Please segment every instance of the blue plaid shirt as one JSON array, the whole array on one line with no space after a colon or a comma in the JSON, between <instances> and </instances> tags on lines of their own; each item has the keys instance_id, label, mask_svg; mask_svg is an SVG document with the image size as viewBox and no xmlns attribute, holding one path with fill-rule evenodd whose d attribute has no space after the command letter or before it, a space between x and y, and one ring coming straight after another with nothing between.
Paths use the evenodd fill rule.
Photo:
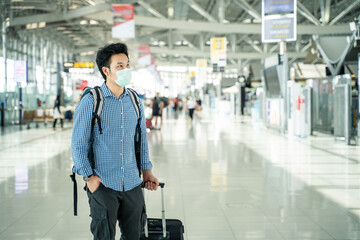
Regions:
<instances>
[{"instance_id":1,"label":"blue plaid shirt","mask_svg":"<svg viewBox=\"0 0 360 240\"><path fill-rule=\"evenodd\" d=\"M91 145L91 124L94 101L92 94L85 95L75 110L71 148L74 165L73 171L78 174L84 176L89 176L93 174L100 177L103 185L109 188L119 191L129 191L143 182L139 176L136 161L134 142L134 138L137 121L137 115L133 104L127 90L118 98L114 96L104 83L101 88L104 98L104 104L100 116L103 133L101 135L97 123L95 124L93 134L94 168L92 169L89 157L89 152ZM148 147L144 114L142 103L140 100L141 122L141 128L142 132L141 141L141 170L152 170L152 165L149 159Z\"/></svg>"}]
</instances>

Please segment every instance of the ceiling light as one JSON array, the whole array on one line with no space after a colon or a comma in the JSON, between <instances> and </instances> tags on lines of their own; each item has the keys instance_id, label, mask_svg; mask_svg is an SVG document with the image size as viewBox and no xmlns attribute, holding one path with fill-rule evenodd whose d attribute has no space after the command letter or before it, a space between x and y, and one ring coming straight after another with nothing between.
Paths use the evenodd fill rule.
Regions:
<instances>
[{"instance_id":1,"label":"ceiling light","mask_svg":"<svg viewBox=\"0 0 360 240\"><path fill-rule=\"evenodd\" d=\"M46 26L46 22L42 22L38 23L38 28L44 28Z\"/></svg>"},{"instance_id":2,"label":"ceiling light","mask_svg":"<svg viewBox=\"0 0 360 240\"><path fill-rule=\"evenodd\" d=\"M69 10L73 10L79 8L79 5L75 4L73 4L69 6Z\"/></svg>"},{"instance_id":3,"label":"ceiling light","mask_svg":"<svg viewBox=\"0 0 360 240\"><path fill-rule=\"evenodd\" d=\"M175 45L179 46L183 44L182 43L181 41L177 41L176 43L175 41Z\"/></svg>"},{"instance_id":4,"label":"ceiling light","mask_svg":"<svg viewBox=\"0 0 360 240\"><path fill-rule=\"evenodd\" d=\"M90 20L90 24L93 25L97 25L98 23L98 21L94 20Z\"/></svg>"},{"instance_id":5,"label":"ceiling light","mask_svg":"<svg viewBox=\"0 0 360 240\"><path fill-rule=\"evenodd\" d=\"M174 16L174 8L173 7L169 7L168 10L168 17L171 18Z\"/></svg>"},{"instance_id":6,"label":"ceiling light","mask_svg":"<svg viewBox=\"0 0 360 240\"><path fill-rule=\"evenodd\" d=\"M30 9L35 9L35 6L11 6L11 9L23 9L21 10Z\"/></svg>"},{"instance_id":7,"label":"ceiling light","mask_svg":"<svg viewBox=\"0 0 360 240\"><path fill-rule=\"evenodd\" d=\"M67 28L63 27L57 27L57 30L65 30Z\"/></svg>"},{"instance_id":8,"label":"ceiling light","mask_svg":"<svg viewBox=\"0 0 360 240\"><path fill-rule=\"evenodd\" d=\"M166 44L167 43L163 41L159 41L159 46L165 46Z\"/></svg>"},{"instance_id":9,"label":"ceiling light","mask_svg":"<svg viewBox=\"0 0 360 240\"><path fill-rule=\"evenodd\" d=\"M96 5L94 1L90 0L85 0L86 2L93 6L95 6Z\"/></svg>"},{"instance_id":10,"label":"ceiling light","mask_svg":"<svg viewBox=\"0 0 360 240\"><path fill-rule=\"evenodd\" d=\"M64 34L68 34L72 33L72 31L63 31Z\"/></svg>"},{"instance_id":11,"label":"ceiling light","mask_svg":"<svg viewBox=\"0 0 360 240\"><path fill-rule=\"evenodd\" d=\"M81 25L85 25L89 23L88 22L87 20L81 20L80 23Z\"/></svg>"}]
</instances>

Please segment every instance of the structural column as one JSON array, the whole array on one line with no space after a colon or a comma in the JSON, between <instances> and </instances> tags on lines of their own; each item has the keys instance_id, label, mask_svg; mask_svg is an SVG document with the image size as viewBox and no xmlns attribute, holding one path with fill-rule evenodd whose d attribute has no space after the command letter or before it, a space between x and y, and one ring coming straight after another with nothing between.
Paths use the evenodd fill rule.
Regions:
<instances>
[{"instance_id":1,"label":"structural column","mask_svg":"<svg viewBox=\"0 0 360 240\"><path fill-rule=\"evenodd\" d=\"M7 51L6 42L7 42L6 35L7 26L6 28L6 23L5 19L2 23L2 42L3 54L4 64L4 81L5 85L4 86L5 98L5 102L6 104L7 87Z\"/></svg>"}]
</instances>

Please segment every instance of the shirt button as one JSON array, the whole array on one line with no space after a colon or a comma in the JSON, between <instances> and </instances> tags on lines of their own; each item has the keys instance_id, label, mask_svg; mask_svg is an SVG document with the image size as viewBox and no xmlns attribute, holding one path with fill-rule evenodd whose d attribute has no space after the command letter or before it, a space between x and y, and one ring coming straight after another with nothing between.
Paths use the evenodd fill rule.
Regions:
<instances>
[{"instance_id":1,"label":"shirt button","mask_svg":"<svg viewBox=\"0 0 360 240\"><path fill-rule=\"evenodd\" d=\"M120 141L123 142L123 140Z\"/></svg>"},{"instance_id":2,"label":"shirt button","mask_svg":"<svg viewBox=\"0 0 360 240\"><path fill-rule=\"evenodd\" d=\"M120 127L123 128L123 126Z\"/></svg>"},{"instance_id":3,"label":"shirt button","mask_svg":"<svg viewBox=\"0 0 360 240\"><path fill-rule=\"evenodd\" d=\"M123 112L120 113L123 114Z\"/></svg>"}]
</instances>

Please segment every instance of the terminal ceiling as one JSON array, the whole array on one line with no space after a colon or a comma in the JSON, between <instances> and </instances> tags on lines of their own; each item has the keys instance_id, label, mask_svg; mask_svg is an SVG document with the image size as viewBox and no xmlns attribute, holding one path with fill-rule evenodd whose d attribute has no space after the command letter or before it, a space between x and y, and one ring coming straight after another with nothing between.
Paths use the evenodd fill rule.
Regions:
<instances>
[{"instance_id":1,"label":"terminal ceiling","mask_svg":"<svg viewBox=\"0 0 360 240\"><path fill-rule=\"evenodd\" d=\"M118 3L132 3L135 7L136 38L131 40L123 40L134 50L140 45L150 45L152 54L156 59L157 64L194 65L197 58L210 58L210 37L227 37L228 43L228 65L239 66L258 61L279 52L279 43L262 44L261 39L261 0L149 0L131 1L87 0L2 0L1 11L2 18L8 20L8 34L25 42L27 36L34 32L42 37L56 41L74 54L79 59L83 58L94 59L94 53L100 46L120 40L112 39L111 34L112 23L111 4ZM358 18L360 13L360 0L297 0L298 31L297 41L287 43L287 51L291 60L301 60L305 58L310 47L312 35L317 34L330 35L335 34L350 34L349 23Z\"/></svg>"}]
</instances>

